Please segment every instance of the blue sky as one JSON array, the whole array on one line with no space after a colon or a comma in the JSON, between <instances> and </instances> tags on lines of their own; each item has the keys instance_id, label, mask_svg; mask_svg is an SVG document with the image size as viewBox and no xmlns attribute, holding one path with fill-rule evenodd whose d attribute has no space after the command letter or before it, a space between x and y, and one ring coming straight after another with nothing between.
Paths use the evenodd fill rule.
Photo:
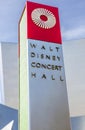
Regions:
<instances>
[{"instance_id":1,"label":"blue sky","mask_svg":"<svg viewBox=\"0 0 85 130\"><path fill-rule=\"evenodd\" d=\"M44 4L46 4L54 6L59 7L60 20L62 35L63 40L67 40L76 39L85 38L85 6L85 0L53 0L29 0L31 1L38 2ZM18 40L18 22L22 11L25 4L26 0L0 0L0 41L17 42Z\"/></svg>"}]
</instances>

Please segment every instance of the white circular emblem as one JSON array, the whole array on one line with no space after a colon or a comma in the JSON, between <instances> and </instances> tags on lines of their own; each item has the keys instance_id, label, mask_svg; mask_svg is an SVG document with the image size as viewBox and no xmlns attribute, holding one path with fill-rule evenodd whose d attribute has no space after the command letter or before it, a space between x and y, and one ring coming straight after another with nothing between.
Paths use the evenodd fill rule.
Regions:
<instances>
[{"instance_id":1,"label":"white circular emblem","mask_svg":"<svg viewBox=\"0 0 85 130\"><path fill-rule=\"evenodd\" d=\"M34 23L38 26L45 29L49 29L55 26L56 22L56 19L53 13L50 11L46 9L42 8L36 8L38 9L34 9L32 12L31 17Z\"/></svg>"}]
</instances>

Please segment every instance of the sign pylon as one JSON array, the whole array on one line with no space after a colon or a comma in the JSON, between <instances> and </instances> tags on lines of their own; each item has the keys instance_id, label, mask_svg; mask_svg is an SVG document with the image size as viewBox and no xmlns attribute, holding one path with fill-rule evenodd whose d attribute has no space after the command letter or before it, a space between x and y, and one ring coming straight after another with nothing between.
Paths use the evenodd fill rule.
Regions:
<instances>
[{"instance_id":1,"label":"sign pylon","mask_svg":"<svg viewBox=\"0 0 85 130\"><path fill-rule=\"evenodd\" d=\"M20 130L70 130L69 112L67 94L65 77L62 50L62 42L61 37L60 26L58 8L40 4L31 2L27 2L21 17L19 24L19 49L20 71Z\"/></svg>"}]
</instances>

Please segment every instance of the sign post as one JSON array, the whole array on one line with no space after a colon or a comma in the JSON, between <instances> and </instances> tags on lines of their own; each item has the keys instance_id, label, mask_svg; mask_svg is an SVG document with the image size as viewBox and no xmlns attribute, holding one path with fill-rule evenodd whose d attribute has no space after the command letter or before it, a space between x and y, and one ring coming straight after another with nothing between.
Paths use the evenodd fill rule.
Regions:
<instances>
[{"instance_id":1,"label":"sign post","mask_svg":"<svg viewBox=\"0 0 85 130\"><path fill-rule=\"evenodd\" d=\"M60 29L59 17L58 8L31 2L27 2L19 23L19 44L20 76L20 130L70 130L69 112L67 94L65 77L62 50L62 43Z\"/></svg>"}]
</instances>

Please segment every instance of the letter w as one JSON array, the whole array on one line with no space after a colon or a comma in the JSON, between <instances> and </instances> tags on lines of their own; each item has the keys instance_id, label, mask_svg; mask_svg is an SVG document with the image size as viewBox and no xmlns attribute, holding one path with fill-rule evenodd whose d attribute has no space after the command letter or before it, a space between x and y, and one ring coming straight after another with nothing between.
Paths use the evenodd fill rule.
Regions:
<instances>
[{"instance_id":1,"label":"letter w","mask_svg":"<svg viewBox=\"0 0 85 130\"><path fill-rule=\"evenodd\" d=\"M37 45L30 43L31 48L36 48Z\"/></svg>"}]
</instances>

